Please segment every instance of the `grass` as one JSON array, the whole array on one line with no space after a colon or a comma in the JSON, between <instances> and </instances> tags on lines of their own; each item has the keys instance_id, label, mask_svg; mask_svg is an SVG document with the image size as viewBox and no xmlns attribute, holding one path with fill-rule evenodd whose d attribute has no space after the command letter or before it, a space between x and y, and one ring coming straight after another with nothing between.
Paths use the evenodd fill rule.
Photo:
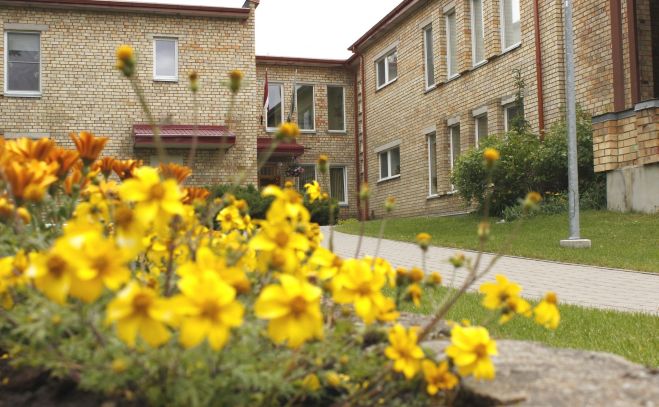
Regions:
<instances>
[{"instance_id":1,"label":"grass","mask_svg":"<svg viewBox=\"0 0 659 407\"><path fill-rule=\"evenodd\" d=\"M567 249L559 246L559 241L568 237L568 223L567 214L549 215L539 215L523 220L520 229L519 235L512 245L505 244L519 221L504 223L493 223L491 227L491 239L485 251L533 258L659 273L659 215L634 214L592 210L581 212L581 236L592 240L592 249ZM478 249L476 230L480 219L475 215L446 217L424 217L391 219L387 221L384 238L413 242L417 233L422 231L432 234L432 245L468 249ZM354 234L359 234L360 224L354 220L337 225L336 231ZM378 236L381 221L370 221L365 223L365 235L370 236Z\"/></svg>"},{"instance_id":2,"label":"grass","mask_svg":"<svg viewBox=\"0 0 659 407\"><path fill-rule=\"evenodd\" d=\"M586 308L569 305L560 305L561 323L555 331L548 330L523 317L516 317L503 326L495 322L487 326L494 338L534 341L554 347L569 348L608 352L620 355L631 361L653 367L659 366L659 317L640 313L627 313ZM448 319L459 321L467 318L475 324L486 322L494 314L480 305L481 296L474 293L466 293L448 313ZM427 290L419 309L407 304L401 308L406 311L429 314L435 310L447 291L444 287L433 290Z\"/></svg>"}]
</instances>

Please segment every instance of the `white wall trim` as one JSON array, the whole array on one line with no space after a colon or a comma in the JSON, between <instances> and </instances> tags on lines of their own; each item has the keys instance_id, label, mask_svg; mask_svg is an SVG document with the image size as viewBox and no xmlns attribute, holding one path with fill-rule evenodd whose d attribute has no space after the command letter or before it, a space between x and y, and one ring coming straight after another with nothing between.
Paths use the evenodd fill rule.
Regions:
<instances>
[{"instance_id":1,"label":"white wall trim","mask_svg":"<svg viewBox=\"0 0 659 407\"><path fill-rule=\"evenodd\" d=\"M452 12L454 12L456 7L455 2L450 2L450 3L444 6L443 9L443 14L448 14Z\"/></svg>"},{"instance_id":2,"label":"white wall trim","mask_svg":"<svg viewBox=\"0 0 659 407\"><path fill-rule=\"evenodd\" d=\"M401 140L400 139L388 143L376 148L375 147L374 153L378 153L391 149L400 145L401 144Z\"/></svg>"},{"instance_id":3,"label":"white wall trim","mask_svg":"<svg viewBox=\"0 0 659 407\"><path fill-rule=\"evenodd\" d=\"M511 95L505 96L501 98L501 105L503 106L508 105L515 102L516 96L514 93L513 95Z\"/></svg>"},{"instance_id":4,"label":"white wall trim","mask_svg":"<svg viewBox=\"0 0 659 407\"><path fill-rule=\"evenodd\" d=\"M450 127L456 125L460 123L460 117L458 116L454 116L447 119L447 126Z\"/></svg>"},{"instance_id":5,"label":"white wall trim","mask_svg":"<svg viewBox=\"0 0 659 407\"><path fill-rule=\"evenodd\" d=\"M375 63L376 62L387 54L393 50L398 48L399 44L398 40L395 41L395 42L387 47L381 51L373 58L373 62Z\"/></svg>"},{"instance_id":6,"label":"white wall trim","mask_svg":"<svg viewBox=\"0 0 659 407\"><path fill-rule=\"evenodd\" d=\"M34 140L44 138L51 138L49 133L45 132L8 132L3 135L4 139L8 139L28 138ZM0 135L2 135L2 131L0 129Z\"/></svg>"},{"instance_id":7,"label":"white wall trim","mask_svg":"<svg viewBox=\"0 0 659 407\"><path fill-rule=\"evenodd\" d=\"M432 125L432 126L427 127L423 129L423 135L428 135L432 133L436 133L436 125Z\"/></svg>"},{"instance_id":8,"label":"white wall trim","mask_svg":"<svg viewBox=\"0 0 659 407\"><path fill-rule=\"evenodd\" d=\"M12 23L5 23L3 29L13 31L47 31L49 28L49 26L44 24L34 24Z\"/></svg>"},{"instance_id":9,"label":"white wall trim","mask_svg":"<svg viewBox=\"0 0 659 407\"><path fill-rule=\"evenodd\" d=\"M474 109L472 112L473 117L477 117L488 113L488 107L487 105Z\"/></svg>"}]
</instances>

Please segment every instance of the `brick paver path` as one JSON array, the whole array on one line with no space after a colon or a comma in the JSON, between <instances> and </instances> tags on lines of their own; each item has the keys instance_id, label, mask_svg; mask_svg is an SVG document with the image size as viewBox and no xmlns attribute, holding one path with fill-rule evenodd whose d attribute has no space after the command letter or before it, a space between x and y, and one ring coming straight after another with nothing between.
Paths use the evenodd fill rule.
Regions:
<instances>
[{"instance_id":1,"label":"brick paver path","mask_svg":"<svg viewBox=\"0 0 659 407\"><path fill-rule=\"evenodd\" d=\"M582 265L578 265L506 256L502 256L490 273L482 281L493 280L496 273L505 274L509 279L522 285L524 296L528 298L540 298L548 290L555 291L562 302L592 307L659 314L659 274L644 273ZM422 266L421 251L416 244L383 239L378 256L388 260L394 266ZM476 257L476 252L438 247L430 247L427 256L427 271L440 271L446 284L450 283L453 267L447 260L458 251L462 251L468 257ZM354 257L358 240L358 236L334 232L334 248L336 253L343 257ZM375 254L377 238L364 237L359 256ZM459 270L455 277L454 285L459 285L467 273L463 270ZM324 245L328 246L329 232L327 227L323 227ZM482 264L488 264L493 255L483 255Z\"/></svg>"}]
</instances>

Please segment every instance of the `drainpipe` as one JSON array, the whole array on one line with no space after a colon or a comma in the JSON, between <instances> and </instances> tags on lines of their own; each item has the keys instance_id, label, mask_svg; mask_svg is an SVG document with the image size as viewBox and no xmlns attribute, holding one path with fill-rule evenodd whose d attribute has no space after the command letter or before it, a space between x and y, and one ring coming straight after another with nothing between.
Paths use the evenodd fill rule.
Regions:
<instances>
[{"instance_id":1,"label":"drainpipe","mask_svg":"<svg viewBox=\"0 0 659 407\"><path fill-rule=\"evenodd\" d=\"M360 55L361 84L362 106L362 142L364 166L364 182L368 183L368 170L367 135L367 124L366 101L365 75L364 60L363 55ZM366 199L364 207L364 220L369 220L369 200Z\"/></svg>"},{"instance_id":2,"label":"drainpipe","mask_svg":"<svg viewBox=\"0 0 659 407\"><path fill-rule=\"evenodd\" d=\"M627 27L628 31L629 60L630 66L630 82L632 105L636 105L640 100L640 90L639 73L637 36L636 21L636 0L626 0L626 7L628 19L628 23Z\"/></svg>"},{"instance_id":3,"label":"drainpipe","mask_svg":"<svg viewBox=\"0 0 659 407\"><path fill-rule=\"evenodd\" d=\"M613 82L614 102L614 111L618 112L623 111L625 107L624 94L624 82L623 59L622 36L621 0L610 0L609 4L611 16L611 31L612 53Z\"/></svg>"},{"instance_id":4,"label":"drainpipe","mask_svg":"<svg viewBox=\"0 0 659 407\"><path fill-rule=\"evenodd\" d=\"M358 68L354 72L354 84L353 88L354 100L353 107L354 113L354 130L355 152L355 175L357 196L356 198L358 215L358 219L362 221L361 201L360 197L361 187L360 176L359 153L359 141L358 137L359 133L358 108L358 77L359 73Z\"/></svg>"},{"instance_id":5,"label":"drainpipe","mask_svg":"<svg viewBox=\"0 0 659 407\"><path fill-rule=\"evenodd\" d=\"M534 15L535 37L535 51L536 73L537 92L538 104L538 113L540 140L544 140L545 127L544 112L543 79L542 57L541 44L540 18L539 5L539 0L534 0Z\"/></svg>"}]
</instances>

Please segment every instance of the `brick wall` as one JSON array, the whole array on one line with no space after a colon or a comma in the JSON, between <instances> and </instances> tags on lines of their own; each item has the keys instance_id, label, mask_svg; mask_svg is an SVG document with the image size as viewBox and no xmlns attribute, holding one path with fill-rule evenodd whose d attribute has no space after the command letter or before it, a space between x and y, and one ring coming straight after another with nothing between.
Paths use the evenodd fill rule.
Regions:
<instances>
[{"instance_id":1,"label":"brick wall","mask_svg":"<svg viewBox=\"0 0 659 407\"><path fill-rule=\"evenodd\" d=\"M127 81L114 68L116 47L126 42L136 49L138 61L138 74L154 114L173 123L190 124L194 122L193 104L186 75L193 70L199 71L201 87L198 94L200 124L225 125L230 103L230 93L226 85L228 70L239 69L245 73L244 86L236 98L234 112L237 123L233 129L237 136L236 144L225 153L217 150L199 151L194 163L194 175L189 184L227 183L237 172L247 171L246 182L256 182L256 138L259 110L256 95L256 79L254 37L254 12L245 20L237 19L91 11L1 7L0 12L0 28L10 24L38 24L48 26L41 36L42 85L43 93L40 98L23 98L0 96L0 133L48 133L60 143L69 145L68 132L86 130L111 137L104 154L127 158L137 156L149 161L152 151L133 151L131 131L132 124L147 122ZM160 35L178 37L179 82L153 82L153 37ZM184 157L186 164L188 150L172 150L169 154ZM0 44L0 66L4 66L4 40ZM4 82L3 73L0 69L0 83Z\"/></svg>"}]
</instances>

